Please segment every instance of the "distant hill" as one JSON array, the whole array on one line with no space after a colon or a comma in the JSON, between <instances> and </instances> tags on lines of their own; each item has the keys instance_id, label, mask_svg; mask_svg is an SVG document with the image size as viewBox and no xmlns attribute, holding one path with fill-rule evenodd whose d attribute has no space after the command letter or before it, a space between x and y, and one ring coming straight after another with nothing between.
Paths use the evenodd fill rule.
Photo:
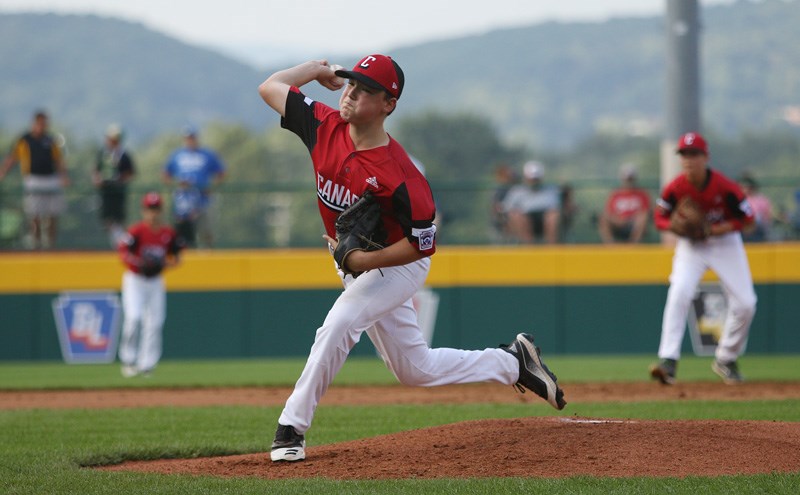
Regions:
<instances>
[{"instance_id":1,"label":"distant hill","mask_svg":"<svg viewBox=\"0 0 800 495\"><path fill-rule=\"evenodd\" d=\"M33 109L43 107L50 111L54 123L80 137L98 135L110 121L122 122L131 135L144 139L168 130L176 131L188 122L201 123L213 120L241 122L249 126L261 126L277 120L259 105L257 87L264 77L251 67L210 50L191 46L137 24L110 18L90 16L43 14L0 15L0 58L3 62L0 72L0 126L7 130L27 126Z\"/></svg>"},{"instance_id":2,"label":"distant hill","mask_svg":"<svg viewBox=\"0 0 800 495\"><path fill-rule=\"evenodd\" d=\"M599 130L624 133L658 133L663 125L665 85L665 19L661 16L642 18L621 18L599 23L545 23L519 28L498 30L480 35L403 47L390 51L406 72L407 85L395 118L428 110L485 114L508 140L542 148L566 147ZM271 70L260 71L215 51L182 43L138 24L94 16L23 14L4 14L0 16L0 86L0 128L15 132L27 124L32 109L44 106L52 112L54 123L79 137L97 136L109 121L121 121L138 140L178 128L189 120L201 125L212 120L237 122L256 129L278 123L257 96L256 87ZM730 136L743 132L792 128L785 116L800 112L800 1L765 0L757 2L742 1L702 9L701 64L703 117L707 128ZM336 96L315 88L310 94L335 105ZM343 65L353 65L360 53L347 60L334 60Z\"/></svg>"},{"instance_id":3,"label":"distant hill","mask_svg":"<svg viewBox=\"0 0 800 495\"><path fill-rule=\"evenodd\" d=\"M491 116L506 137L544 148L569 145L598 129L635 133L661 131L665 110L666 18L658 17L615 19L600 23L548 23L414 46L394 51L396 56L413 75L403 96L410 112L426 107L472 110ZM756 2L745 1L701 9L701 43L702 115L707 128L732 136L744 131L788 128L784 113L793 109L800 114L800 1L765 0Z\"/></svg>"}]
</instances>

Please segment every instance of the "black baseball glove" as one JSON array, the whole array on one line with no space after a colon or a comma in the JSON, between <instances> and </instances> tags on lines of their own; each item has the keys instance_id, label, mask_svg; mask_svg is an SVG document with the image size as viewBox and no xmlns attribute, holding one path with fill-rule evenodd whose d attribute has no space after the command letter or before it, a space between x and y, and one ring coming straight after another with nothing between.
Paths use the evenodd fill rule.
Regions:
<instances>
[{"instance_id":1,"label":"black baseball glove","mask_svg":"<svg viewBox=\"0 0 800 495\"><path fill-rule=\"evenodd\" d=\"M144 276L149 278L157 275L162 272L165 266L165 259L163 255L150 251L145 251L140 258L140 273Z\"/></svg>"},{"instance_id":2,"label":"black baseball glove","mask_svg":"<svg viewBox=\"0 0 800 495\"><path fill-rule=\"evenodd\" d=\"M336 236L338 244L333 253L334 258L339 267L345 273L356 278L364 272L354 272L347 267L347 257L354 251L358 250L371 251L383 248L386 236L382 226L380 206L368 190L354 203L340 214L335 223Z\"/></svg>"}]
</instances>

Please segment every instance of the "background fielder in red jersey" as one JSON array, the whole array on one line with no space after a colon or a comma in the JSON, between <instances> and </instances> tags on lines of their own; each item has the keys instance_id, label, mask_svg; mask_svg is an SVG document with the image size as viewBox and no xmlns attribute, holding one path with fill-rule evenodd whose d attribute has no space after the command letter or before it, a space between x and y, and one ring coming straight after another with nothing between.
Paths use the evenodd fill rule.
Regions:
<instances>
[{"instance_id":1,"label":"background fielder in red jersey","mask_svg":"<svg viewBox=\"0 0 800 495\"><path fill-rule=\"evenodd\" d=\"M163 206L161 196L153 191L145 195L142 200L142 221L130 227L123 237L118 248L120 256L127 269L123 275L122 288L123 325L118 355L122 364L121 373L126 377L151 374L160 359L162 351L162 331L166 316L166 290L162 272L165 268L177 266L183 245L171 227L163 223L162 216Z\"/></svg>"},{"instance_id":2,"label":"background fielder in red jersey","mask_svg":"<svg viewBox=\"0 0 800 495\"><path fill-rule=\"evenodd\" d=\"M310 428L316 407L352 349L365 331L391 372L405 385L429 386L489 381L528 388L560 410L566 403L553 375L542 362L531 336L520 333L510 346L479 351L427 347L411 299L425 282L436 247L435 206L428 183L399 144L384 129L384 120L395 108L404 88L404 73L391 57L374 53L363 58L349 71L329 66L326 60L312 61L273 74L258 87L262 99L282 117L281 125L299 136L310 152L315 174L318 204L325 230L324 238L332 251L337 245L334 226L337 216L367 191L377 198L386 235L385 248L373 251L355 251L346 258L349 270L362 273L356 278L338 271L345 288L318 329L306 365L282 411L271 450L272 461L299 461L305 459L305 432ZM300 87L315 80L330 90L342 90L338 111L302 94Z\"/></svg>"},{"instance_id":3,"label":"background fielder in red jersey","mask_svg":"<svg viewBox=\"0 0 800 495\"><path fill-rule=\"evenodd\" d=\"M744 194L737 184L718 171L708 167L709 156L707 143L701 134L690 132L680 137L677 147L683 172L665 187L657 203L655 214L655 225L662 231L676 231L673 221L676 205L687 196L700 205L710 226L708 239L696 240L680 237L676 243L668 294L663 316L661 339L658 354L660 361L649 368L651 376L664 384L674 384L688 312L697 287L706 269L711 269L718 275L728 300L728 311L712 368L728 385L743 381L738 365L738 359L744 351L756 307L756 296L740 231L750 226L755 218Z\"/></svg>"}]
</instances>

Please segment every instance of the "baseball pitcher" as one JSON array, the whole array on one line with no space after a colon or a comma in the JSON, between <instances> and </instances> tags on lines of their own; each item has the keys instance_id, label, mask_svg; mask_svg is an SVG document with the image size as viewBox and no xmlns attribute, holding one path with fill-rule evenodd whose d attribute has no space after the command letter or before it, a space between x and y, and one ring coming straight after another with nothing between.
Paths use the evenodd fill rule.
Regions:
<instances>
[{"instance_id":1,"label":"baseball pitcher","mask_svg":"<svg viewBox=\"0 0 800 495\"><path fill-rule=\"evenodd\" d=\"M404 73L394 59L378 53L364 57L349 71L317 59L273 74L258 87L262 99L282 117L281 125L301 138L311 155L317 191L317 202L325 230L325 238L345 287L316 333L307 363L279 418L271 453L272 461L298 461L305 458L305 432L310 428L317 405L351 351L365 331L392 373L405 385L428 386L488 381L530 389L560 410L566 403L554 376L544 365L530 335L519 334L510 346L476 351L428 347L420 329L411 298L424 284L436 246L435 208L430 186L399 143L386 133L383 121L394 111L404 87ZM300 87L314 81L331 90L342 90L337 111L303 94Z\"/></svg>"}]
</instances>

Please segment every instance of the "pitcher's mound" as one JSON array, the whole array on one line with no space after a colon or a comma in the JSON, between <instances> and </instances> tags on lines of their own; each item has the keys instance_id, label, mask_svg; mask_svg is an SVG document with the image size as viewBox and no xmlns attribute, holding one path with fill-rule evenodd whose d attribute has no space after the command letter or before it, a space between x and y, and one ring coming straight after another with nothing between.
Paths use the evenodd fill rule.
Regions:
<instances>
[{"instance_id":1,"label":"pitcher's mound","mask_svg":"<svg viewBox=\"0 0 800 495\"><path fill-rule=\"evenodd\" d=\"M272 463L267 453L208 458L130 462L102 469L221 476L253 476L271 479L305 478L358 479L415 478L540 477L553 478L583 475L606 477L648 476L661 477L707 476L800 471L800 423L757 421L674 421L595 419L571 417L471 421L328 445L307 447L305 461L292 463Z\"/></svg>"}]
</instances>

